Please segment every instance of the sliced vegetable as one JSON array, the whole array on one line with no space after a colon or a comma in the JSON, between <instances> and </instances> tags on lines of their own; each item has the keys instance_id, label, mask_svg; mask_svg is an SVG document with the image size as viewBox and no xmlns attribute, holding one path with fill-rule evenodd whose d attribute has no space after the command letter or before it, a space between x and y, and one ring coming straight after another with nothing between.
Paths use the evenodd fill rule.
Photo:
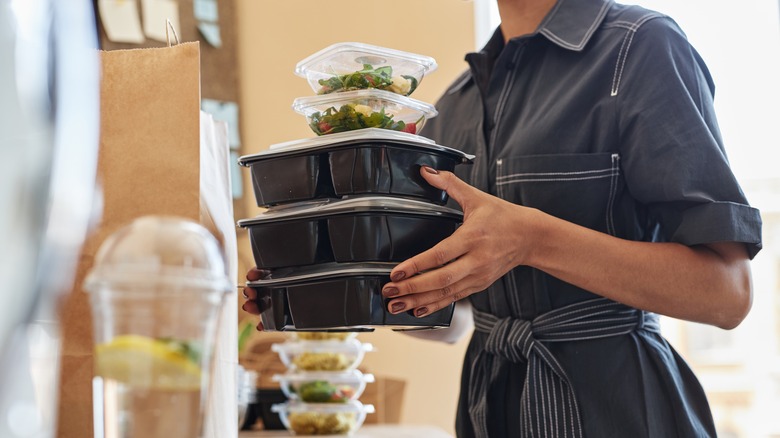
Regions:
<instances>
[{"instance_id":1,"label":"sliced vegetable","mask_svg":"<svg viewBox=\"0 0 780 438\"><path fill-rule=\"evenodd\" d=\"M331 107L321 112L316 112L311 115L309 124L312 130L319 135L322 135L366 128L379 128L405 132L416 133L416 124L423 120L421 119L416 122L407 124L406 122L393 120L393 116L385 113L384 109L377 111L373 111L367 105L345 104L338 109Z\"/></svg>"},{"instance_id":2,"label":"sliced vegetable","mask_svg":"<svg viewBox=\"0 0 780 438\"><path fill-rule=\"evenodd\" d=\"M314 381L303 384L299 387L298 392L301 398L304 402L321 403L345 403L353 396L353 389L346 385L337 386L326 381Z\"/></svg>"}]
</instances>

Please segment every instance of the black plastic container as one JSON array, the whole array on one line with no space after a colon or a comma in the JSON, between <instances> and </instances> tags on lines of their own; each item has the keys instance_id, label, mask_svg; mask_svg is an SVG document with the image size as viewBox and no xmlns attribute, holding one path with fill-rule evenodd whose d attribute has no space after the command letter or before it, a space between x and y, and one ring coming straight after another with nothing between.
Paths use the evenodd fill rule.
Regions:
<instances>
[{"instance_id":1,"label":"black plastic container","mask_svg":"<svg viewBox=\"0 0 780 438\"><path fill-rule=\"evenodd\" d=\"M324 198L337 198L360 194L370 194L417 198L443 206L447 200L446 192L430 186L419 174L420 166L427 165L440 170L453 171L457 164L471 164L474 157L457 150L437 144L430 139L407 133L375 128L359 130L273 145L270 150L239 158L239 164L250 168L255 196L258 205L263 207Z\"/></svg>"},{"instance_id":2,"label":"black plastic container","mask_svg":"<svg viewBox=\"0 0 780 438\"><path fill-rule=\"evenodd\" d=\"M462 213L456 210L416 200L374 196L368 196L349 199L298 204L270 209L253 219L245 219L238 222L239 226L248 229L256 265L268 269L308 265L331 262L399 262L427 250L454 232L462 221Z\"/></svg>"},{"instance_id":3,"label":"black plastic container","mask_svg":"<svg viewBox=\"0 0 780 438\"><path fill-rule=\"evenodd\" d=\"M394 314L387 312L388 300L381 295L382 286L390 281L389 274L395 264L383 263L348 263L344 264L327 264L297 269L290 269L274 272L270 278L247 284L257 291L259 300L269 300L270 306L260 315L265 330L272 331L297 330L345 330L363 331L381 327L390 327L396 330L416 330L449 327L455 305L453 305L421 318L415 317L411 311Z\"/></svg>"}]
</instances>

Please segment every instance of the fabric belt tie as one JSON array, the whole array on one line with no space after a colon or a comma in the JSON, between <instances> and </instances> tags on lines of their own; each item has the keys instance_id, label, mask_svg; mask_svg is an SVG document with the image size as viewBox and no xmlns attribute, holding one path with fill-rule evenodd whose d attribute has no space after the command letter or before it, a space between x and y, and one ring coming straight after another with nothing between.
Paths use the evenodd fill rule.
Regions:
<instances>
[{"instance_id":1,"label":"fabric belt tie","mask_svg":"<svg viewBox=\"0 0 780 438\"><path fill-rule=\"evenodd\" d=\"M503 318L473 309L475 331L488 334L485 347L477 356L473 365L469 385L469 412L477 438L488 438L487 423L487 393L509 363L527 363L527 374L521 395L519 417L523 438L538 437L565 437L582 438L583 434L580 413L575 395L569 379L561 365L542 342L561 342L590 340L627 334L635 330L660 331L656 315L631 308L604 298L600 298L573 304L548 312L529 321L510 317Z\"/></svg>"}]
</instances>

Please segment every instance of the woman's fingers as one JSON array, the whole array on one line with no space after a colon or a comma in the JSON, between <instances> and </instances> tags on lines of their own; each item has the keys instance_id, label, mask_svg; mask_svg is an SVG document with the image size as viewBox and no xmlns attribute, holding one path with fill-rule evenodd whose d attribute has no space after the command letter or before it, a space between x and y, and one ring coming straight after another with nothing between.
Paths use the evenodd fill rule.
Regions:
<instances>
[{"instance_id":1,"label":"woman's fingers","mask_svg":"<svg viewBox=\"0 0 780 438\"><path fill-rule=\"evenodd\" d=\"M391 281L398 282L405 279L409 279L419 273L444 266L460 257L468 251L469 244L467 240L457 238L458 230L451 236L443 240L430 249L400 263L394 267L390 274Z\"/></svg>"},{"instance_id":2,"label":"woman's fingers","mask_svg":"<svg viewBox=\"0 0 780 438\"><path fill-rule=\"evenodd\" d=\"M255 315L259 315L261 312L256 302L252 300L247 300L242 306L242 310L243 310L248 313Z\"/></svg>"},{"instance_id":3,"label":"woman's fingers","mask_svg":"<svg viewBox=\"0 0 780 438\"><path fill-rule=\"evenodd\" d=\"M247 300L242 306L242 310L254 315L259 315L271 307L272 303L270 297L266 296L258 297L257 291L251 287L244 287L243 291L243 295ZM249 281L255 281L260 280L266 277L270 274L270 271L262 269L253 266L246 274L246 279ZM262 321L259 321L256 327L257 331L263 331L264 327Z\"/></svg>"},{"instance_id":4,"label":"woman's fingers","mask_svg":"<svg viewBox=\"0 0 780 438\"><path fill-rule=\"evenodd\" d=\"M479 287L472 285L473 280L469 278L462 281L458 282L447 288L428 291L421 293L408 295L393 299L389 302L387 308L393 314L410 311L417 317L423 317L442 309L448 306L454 302L465 298L472 294L481 290Z\"/></svg>"},{"instance_id":5,"label":"woman's fingers","mask_svg":"<svg viewBox=\"0 0 780 438\"><path fill-rule=\"evenodd\" d=\"M245 299L249 300L253 300L257 298L257 294L256 290L250 287L244 287L243 291L243 295Z\"/></svg>"},{"instance_id":6,"label":"woman's fingers","mask_svg":"<svg viewBox=\"0 0 780 438\"><path fill-rule=\"evenodd\" d=\"M256 281L264 278L270 274L270 271L256 268L258 267L252 267L247 273L245 278L249 281Z\"/></svg>"},{"instance_id":7,"label":"woman's fingers","mask_svg":"<svg viewBox=\"0 0 780 438\"><path fill-rule=\"evenodd\" d=\"M453 173L445 171L439 171L427 166L422 166L420 173L427 182L433 186L442 190L446 191L448 195L460 205L465 211L471 197L476 193L481 192L460 179Z\"/></svg>"},{"instance_id":8,"label":"woman's fingers","mask_svg":"<svg viewBox=\"0 0 780 438\"><path fill-rule=\"evenodd\" d=\"M441 290L448 294L451 286L467 276L468 272L458 269L462 263L453 262L445 266L437 265L431 265L429 268L440 267L417 275L411 274L405 281L392 282L385 285L382 290L383 297L390 298L422 293L426 291ZM426 253L423 253L403 263L409 263L416 266L426 262ZM418 257L421 262L415 262ZM409 272L417 270L415 269L410 269ZM402 270L393 272L406 272Z\"/></svg>"}]
</instances>

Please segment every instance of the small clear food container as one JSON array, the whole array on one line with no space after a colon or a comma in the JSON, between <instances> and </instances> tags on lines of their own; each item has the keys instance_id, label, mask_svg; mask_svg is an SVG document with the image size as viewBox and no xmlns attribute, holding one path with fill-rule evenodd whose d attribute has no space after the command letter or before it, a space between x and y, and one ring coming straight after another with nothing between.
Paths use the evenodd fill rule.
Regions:
<instances>
[{"instance_id":1,"label":"small clear food container","mask_svg":"<svg viewBox=\"0 0 780 438\"><path fill-rule=\"evenodd\" d=\"M371 194L411 197L442 205L447 201L447 193L428 184L420 174L420 167L426 165L438 170L453 171L458 164L472 164L474 156L436 143L422 136L374 128L279 143L260 153L241 157L238 164L250 168L254 194L258 205L265 207L314 199L337 198L353 195Z\"/></svg>"},{"instance_id":2,"label":"small clear food container","mask_svg":"<svg viewBox=\"0 0 780 438\"><path fill-rule=\"evenodd\" d=\"M344 341L354 339L358 333L349 331L315 331L311 332L303 331L291 332L291 337L296 340L305 341Z\"/></svg>"},{"instance_id":3,"label":"small clear food container","mask_svg":"<svg viewBox=\"0 0 780 438\"><path fill-rule=\"evenodd\" d=\"M428 119L435 117L438 113L433 105L394 93L376 89L369 89L298 98L293 102L293 109L306 117L310 128L318 135L331 134L369 128L378 128L415 134L420 131Z\"/></svg>"},{"instance_id":4,"label":"small clear food container","mask_svg":"<svg viewBox=\"0 0 780 438\"><path fill-rule=\"evenodd\" d=\"M257 293L257 300L263 301L261 319L265 331L348 329L352 331L372 331L378 327L388 327L395 331L427 330L449 327L453 316L454 304L422 317L417 317L410 311L393 314L387 310L388 300L381 295L382 286L390 281L389 275L396 263L334 263L273 271L269 278L248 283ZM326 343L321 341L310 341L307 345Z\"/></svg>"},{"instance_id":5,"label":"small clear food container","mask_svg":"<svg viewBox=\"0 0 780 438\"><path fill-rule=\"evenodd\" d=\"M362 343L354 339L346 341L304 341L277 343L272 345L272 351L277 352L282 362L289 370L300 371L350 371L355 369L361 362L366 352L373 351L373 346L369 343Z\"/></svg>"},{"instance_id":6,"label":"small clear food container","mask_svg":"<svg viewBox=\"0 0 780 438\"><path fill-rule=\"evenodd\" d=\"M424 77L437 69L437 62L430 57L383 47L360 43L348 42L331 45L297 63L295 74L306 79L316 94L325 94L362 89L381 89L407 96L415 90Z\"/></svg>"},{"instance_id":7,"label":"small clear food container","mask_svg":"<svg viewBox=\"0 0 780 438\"><path fill-rule=\"evenodd\" d=\"M429 249L452 234L462 222L462 212L450 208L416 200L373 196L367 196L340 200L304 203L280 207L270 208L256 217L238 221L239 226L248 230L256 266L271 269L331 262L399 262Z\"/></svg>"},{"instance_id":8,"label":"small clear food container","mask_svg":"<svg viewBox=\"0 0 780 438\"><path fill-rule=\"evenodd\" d=\"M299 401L307 403L345 403L358 399L365 389L367 383L374 382L374 376L370 374L364 374L358 370L354 370L347 372L296 372L274 375L273 380L279 383L282 390L290 400Z\"/></svg>"},{"instance_id":9,"label":"small clear food container","mask_svg":"<svg viewBox=\"0 0 780 438\"><path fill-rule=\"evenodd\" d=\"M374 413L374 405L365 405L357 401L353 401L345 404L321 403L306 403L290 402L272 406L272 410L278 413L283 423L287 429L297 435L351 435L360 428L365 420L367 414Z\"/></svg>"}]
</instances>

